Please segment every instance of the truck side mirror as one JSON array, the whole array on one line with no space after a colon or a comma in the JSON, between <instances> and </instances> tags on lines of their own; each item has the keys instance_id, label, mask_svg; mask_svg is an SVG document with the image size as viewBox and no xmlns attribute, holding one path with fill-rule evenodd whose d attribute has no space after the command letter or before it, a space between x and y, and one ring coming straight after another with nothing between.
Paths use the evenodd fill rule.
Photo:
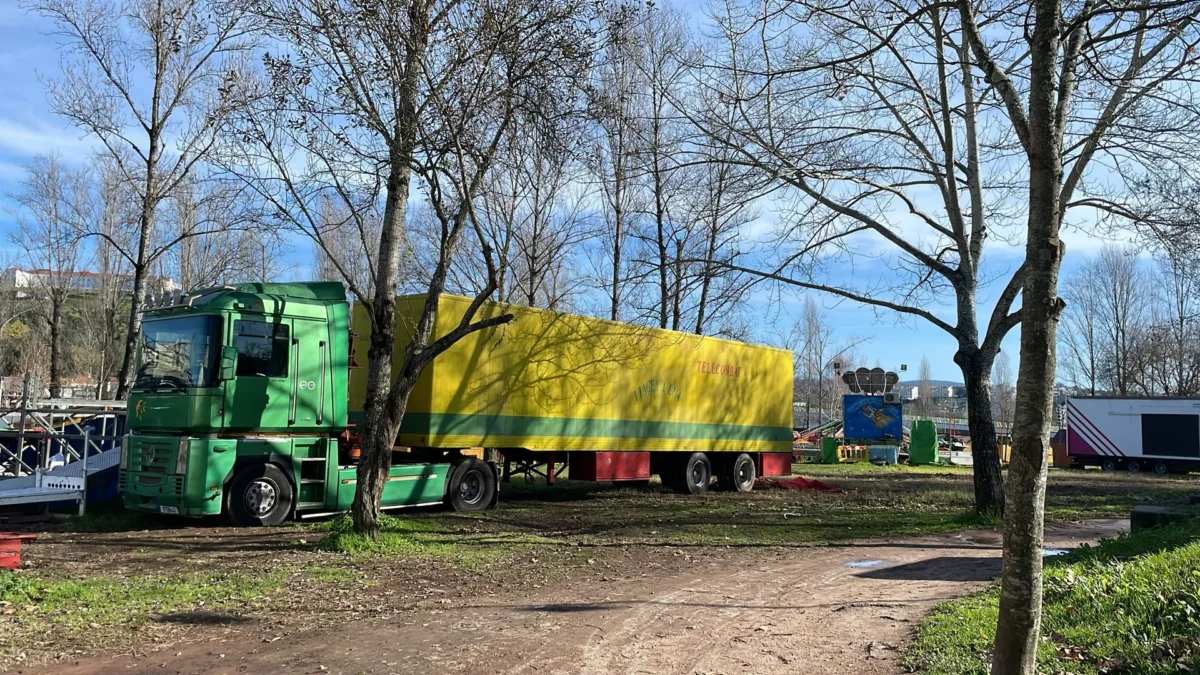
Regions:
<instances>
[{"instance_id":1,"label":"truck side mirror","mask_svg":"<svg viewBox=\"0 0 1200 675\"><path fill-rule=\"evenodd\" d=\"M228 381L234 379L236 371L238 353L236 348L232 346L225 346L222 348L219 373L219 380L224 381Z\"/></svg>"}]
</instances>

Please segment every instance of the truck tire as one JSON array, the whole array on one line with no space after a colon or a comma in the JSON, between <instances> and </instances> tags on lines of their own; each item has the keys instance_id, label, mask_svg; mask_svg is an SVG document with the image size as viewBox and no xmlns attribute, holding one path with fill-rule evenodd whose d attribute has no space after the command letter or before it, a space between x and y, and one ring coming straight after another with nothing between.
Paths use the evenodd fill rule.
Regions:
<instances>
[{"instance_id":1,"label":"truck tire","mask_svg":"<svg viewBox=\"0 0 1200 675\"><path fill-rule=\"evenodd\" d=\"M1107 458L1101 461L1100 466L1103 471L1115 471L1117 467L1117 463L1115 459Z\"/></svg>"},{"instance_id":2,"label":"truck tire","mask_svg":"<svg viewBox=\"0 0 1200 675\"><path fill-rule=\"evenodd\" d=\"M264 526L276 526L284 522L291 514L293 507L293 491L290 481L275 464L261 463L244 467L238 472L231 483L226 498L227 517L233 525L241 527Z\"/></svg>"},{"instance_id":3,"label":"truck tire","mask_svg":"<svg viewBox=\"0 0 1200 675\"><path fill-rule=\"evenodd\" d=\"M1126 469L1131 473L1137 473L1141 471L1142 465L1140 461L1131 459L1127 461L1126 465Z\"/></svg>"},{"instance_id":4,"label":"truck tire","mask_svg":"<svg viewBox=\"0 0 1200 675\"><path fill-rule=\"evenodd\" d=\"M447 504L457 512L473 512L487 509L493 503L496 491L496 474L488 464L474 458L466 458L456 466L455 465L449 484L446 498Z\"/></svg>"},{"instance_id":5,"label":"truck tire","mask_svg":"<svg viewBox=\"0 0 1200 675\"><path fill-rule=\"evenodd\" d=\"M672 472L675 476L671 486L676 492L683 494L702 494L707 492L712 476L712 465L705 453L696 452L691 454L684 460L676 463Z\"/></svg>"},{"instance_id":6,"label":"truck tire","mask_svg":"<svg viewBox=\"0 0 1200 675\"><path fill-rule=\"evenodd\" d=\"M1159 475L1166 475L1171 473L1171 467L1169 462L1161 460L1158 460L1153 463L1153 472Z\"/></svg>"},{"instance_id":7,"label":"truck tire","mask_svg":"<svg viewBox=\"0 0 1200 675\"><path fill-rule=\"evenodd\" d=\"M718 487L724 490L740 492L748 492L752 490L757 476L757 469L753 458L748 453L741 453L722 462L718 475Z\"/></svg>"}]
</instances>

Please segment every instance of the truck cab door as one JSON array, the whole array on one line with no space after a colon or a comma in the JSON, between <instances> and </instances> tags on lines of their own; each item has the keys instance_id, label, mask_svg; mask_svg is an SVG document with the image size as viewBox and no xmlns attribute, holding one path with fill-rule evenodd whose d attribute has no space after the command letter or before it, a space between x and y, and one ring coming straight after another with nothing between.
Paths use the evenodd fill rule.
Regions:
<instances>
[{"instance_id":1,"label":"truck cab door","mask_svg":"<svg viewBox=\"0 0 1200 675\"><path fill-rule=\"evenodd\" d=\"M225 428L230 429L255 430L287 430L289 426L294 378L292 332L292 320L252 315L233 319L229 328L229 340L238 353L235 377L226 383Z\"/></svg>"},{"instance_id":2,"label":"truck cab door","mask_svg":"<svg viewBox=\"0 0 1200 675\"><path fill-rule=\"evenodd\" d=\"M292 405L288 425L295 430L310 429L315 431L329 424L329 414L331 403L329 388L329 378L331 369L327 322L315 320L292 319L292 345L295 377L293 382Z\"/></svg>"}]
</instances>

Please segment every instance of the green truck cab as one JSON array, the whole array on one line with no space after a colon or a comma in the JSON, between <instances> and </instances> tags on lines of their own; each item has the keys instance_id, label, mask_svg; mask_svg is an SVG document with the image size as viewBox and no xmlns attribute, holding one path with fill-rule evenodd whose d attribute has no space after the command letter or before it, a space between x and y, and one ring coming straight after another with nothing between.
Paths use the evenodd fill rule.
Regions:
<instances>
[{"instance_id":1,"label":"green truck cab","mask_svg":"<svg viewBox=\"0 0 1200 675\"><path fill-rule=\"evenodd\" d=\"M120 488L124 505L130 509L188 516L225 515L237 525L274 525L292 517L347 511L355 493L356 472L353 430L348 427L347 393L350 370L349 306L341 283L314 282L308 283L257 283L208 289L156 302L144 313L135 378L128 401L128 436L122 446ZM495 468L469 457L453 456L441 461L400 462L394 466L384 491L384 507L450 503L461 510L484 508L495 501ZM446 499L451 480L482 486L491 491L461 490L474 499Z\"/></svg>"}]
</instances>

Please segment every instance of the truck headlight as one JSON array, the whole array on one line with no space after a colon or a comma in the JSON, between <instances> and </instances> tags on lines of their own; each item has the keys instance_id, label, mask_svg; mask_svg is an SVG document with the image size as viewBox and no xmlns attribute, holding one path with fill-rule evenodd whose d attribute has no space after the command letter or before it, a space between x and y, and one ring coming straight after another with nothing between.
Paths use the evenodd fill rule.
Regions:
<instances>
[{"instance_id":1,"label":"truck headlight","mask_svg":"<svg viewBox=\"0 0 1200 675\"><path fill-rule=\"evenodd\" d=\"M122 442L120 448L120 470L128 470L128 464L129 448L128 450L129 440L127 436Z\"/></svg>"},{"instance_id":2,"label":"truck headlight","mask_svg":"<svg viewBox=\"0 0 1200 675\"><path fill-rule=\"evenodd\" d=\"M181 475L186 472L188 460L188 455L190 447L190 437L184 437L180 438L177 451L177 457L175 473Z\"/></svg>"}]
</instances>

